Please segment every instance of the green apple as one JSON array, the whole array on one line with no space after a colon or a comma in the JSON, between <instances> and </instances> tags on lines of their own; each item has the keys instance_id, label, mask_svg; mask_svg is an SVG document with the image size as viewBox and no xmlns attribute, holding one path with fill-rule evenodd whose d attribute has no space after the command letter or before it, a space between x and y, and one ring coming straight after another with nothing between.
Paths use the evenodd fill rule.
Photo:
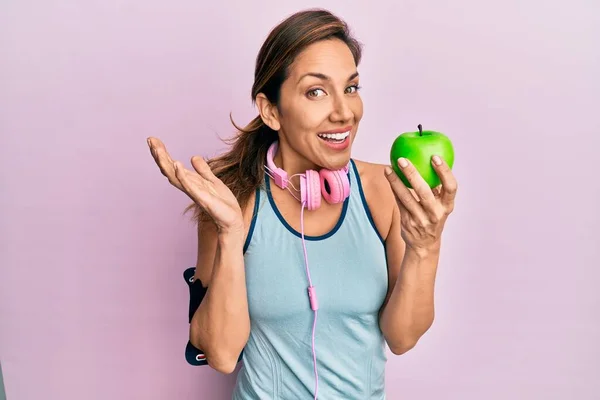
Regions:
<instances>
[{"instance_id":1,"label":"green apple","mask_svg":"<svg viewBox=\"0 0 600 400\"><path fill-rule=\"evenodd\" d=\"M390 157L391 165L395 172L408 188L413 188L401 171L398 165L398 159L402 157L408 159L431 188L440 185L440 180L432 165L432 156L437 155L443 159L451 169L454 164L454 151L453 146L449 138L440 132L432 131L424 131L419 123L417 132L408 132L400 134L395 140L392 145L390 153Z\"/></svg>"}]
</instances>

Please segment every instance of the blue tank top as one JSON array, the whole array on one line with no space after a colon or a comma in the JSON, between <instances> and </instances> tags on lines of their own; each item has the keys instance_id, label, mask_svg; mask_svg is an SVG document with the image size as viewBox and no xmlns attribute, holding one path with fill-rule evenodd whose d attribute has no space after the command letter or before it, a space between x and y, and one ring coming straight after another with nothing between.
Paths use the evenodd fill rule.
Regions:
<instances>
[{"instance_id":1,"label":"blue tank top","mask_svg":"<svg viewBox=\"0 0 600 400\"><path fill-rule=\"evenodd\" d=\"M378 316L388 288L388 274L383 240L376 229L364 195L355 163L351 161L349 172L351 191L343 206L341 215L333 230L321 236L305 236L310 273L319 301L315 341L318 377L318 398L323 400L342 399L348 400L385 399L385 366L387 359L384 339L378 323ZM310 307L307 292L308 283L305 266L301 234L290 226L281 215L270 193L270 182L267 178L262 187L257 190L254 214L244 249L246 280L251 327L249 339L244 349L241 366L233 394L233 400L313 399L315 382L312 348L312 331L314 314Z\"/></svg>"}]
</instances>

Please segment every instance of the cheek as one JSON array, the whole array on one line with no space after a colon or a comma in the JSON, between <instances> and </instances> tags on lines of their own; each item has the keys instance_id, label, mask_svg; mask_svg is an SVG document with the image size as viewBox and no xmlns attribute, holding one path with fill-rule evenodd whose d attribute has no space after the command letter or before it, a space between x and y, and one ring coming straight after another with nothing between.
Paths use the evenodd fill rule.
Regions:
<instances>
[{"instance_id":1,"label":"cheek","mask_svg":"<svg viewBox=\"0 0 600 400\"><path fill-rule=\"evenodd\" d=\"M311 141L311 138L323 123L323 121L327 114L323 110L318 107L313 107L305 105L299 106L293 107L289 107L283 112L282 125L287 141L297 151L304 153L301 149L306 148Z\"/></svg>"},{"instance_id":2,"label":"cheek","mask_svg":"<svg viewBox=\"0 0 600 400\"><path fill-rule=\"evenodd\" d=\"M351 108L357 123L362 117L363 115L363 103L361 98L357 97L355 102L352 102L351 107Z\"/></svg>"},{"instance_id":3,"label":"cheek","mask_svg":"<svg viewBox=\"0 0 600 400\"><path fill-rule=\"evenodd\" d=\"M300 108L297 122L296 122L298 130L307 133L313 133L320 128L327 119L331 109L325 104L321 104L315 103L311 104L309 103Z\"/></svg>"}]
</instances>

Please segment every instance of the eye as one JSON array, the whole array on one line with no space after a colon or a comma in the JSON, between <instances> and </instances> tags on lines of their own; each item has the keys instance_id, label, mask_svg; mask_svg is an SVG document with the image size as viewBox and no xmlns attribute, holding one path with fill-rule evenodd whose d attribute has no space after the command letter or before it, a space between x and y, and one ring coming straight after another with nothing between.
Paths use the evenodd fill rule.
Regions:
<instances>
[{"instance_id":1,"label":"eye","mask_svg":"<svg viewBox=\"0 0 600 400\"><path fill-rule=\"evenodd\" d=\"M307 96L310 97L319 97L320 94L324 94L324 92L322 89L318 89L318 88L316 89L312 89L307 92Z\"/></svg>"},{"instance_id":2,"label":"eye","mask_svg":"<svg viewBox=\"0 0 600 400\"><path fill-rule=\"evenodd\" d=\"M358 92L360 88L358 85L352 85L347 88L346 89L346 93L353 94Z\"/></svg>"}]
</instances>

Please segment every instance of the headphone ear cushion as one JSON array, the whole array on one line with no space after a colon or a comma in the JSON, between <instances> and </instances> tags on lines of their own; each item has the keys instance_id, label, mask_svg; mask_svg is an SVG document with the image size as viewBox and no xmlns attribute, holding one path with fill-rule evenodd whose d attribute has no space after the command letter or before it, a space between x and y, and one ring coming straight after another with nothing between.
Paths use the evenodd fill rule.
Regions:
<instances>
[{"instance_id":1,"label":"headphone ear cushion","mask_svg":"<svg viewBox=\"0 0 600 400\"><path fill-rule=\"evenodd\" d=\"M322 195L328 203L335 204L343 202L350 194L350 185L348 177L344 170L331 171L331 170L322 169L319 173L320 177L320 183Z\"/></svg>"},{"instance_id":2,"label":"headphone ear cushion","mask_svg":"<svg viewBox=\"0 0 600 400\"><path fill-rule=\"evenodd\" d=\"M313 170L307 170L304 177L301 178L301 197L302 201L306 203L307 210L314 210L319 208L321 204L321 195L319 173Z\"/></svg>"}]
</instances>

